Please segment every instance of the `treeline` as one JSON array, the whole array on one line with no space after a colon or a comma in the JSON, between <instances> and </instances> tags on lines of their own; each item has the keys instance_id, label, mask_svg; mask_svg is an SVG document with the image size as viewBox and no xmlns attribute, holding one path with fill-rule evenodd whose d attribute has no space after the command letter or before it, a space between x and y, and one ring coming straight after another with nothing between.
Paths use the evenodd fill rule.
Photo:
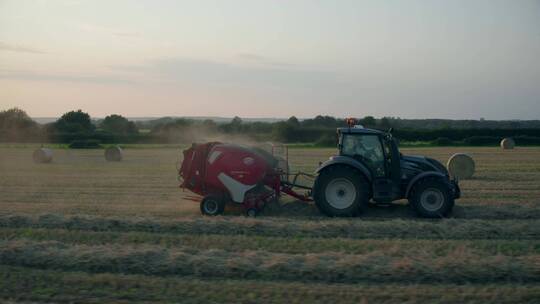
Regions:
<instances>
[{"instance_id":1,"label":"treeline","mask_svg":"<svg viewBox=\"0 0 540 304\"><path fill-rule=\"evenodd\" d=\"M388 128L391 126L396 129L432 130L445 129L540 129L540 120L488 120L484 119L474 120L461 120L439 119L407 119L396 117L384 117L377 119L371 116L365 116L362 120L368 122L363 125L374 125ZM172 117L163 117L156 119L137 119L136 124L142 129L150 129L159 124L174 122L178 118ZM246 119L242 121L248 124L255 121L259 122L274 123L281 120L265 118L267 119ZM212 117L211 120L220 123L226 123L232 120L222 117ZM204 120L209 118L197 118L194 120Z\"/></svg>"},{"instance_id":2,"label":"treeline","mask_svg":"<svg viewBox=\"0 0 540 304\"><path fill-rule=\"evenodd\" d=\"M15 108L0 112L0 142L37 142L68 143L76 147L89 147L101 144L126 143L185 143L215 140L227 141L241 138L256 141L276 141L288 143L313 143L320 146L334 146L337 140L335 128L346 127L344 119L327 116L318 116L314 118L300 120L293 116L287 120L274 122L243 121L240 117L235 117L231 121L218 123L209 119L204 120L163 118L155 120L133 122L119 115L114 114L94 122L88 114L80 110L66 113L54 122L41 125L32 120L24 111ZM503 137L513 137L519 145L540 145L540 128L523 128L523 125L516 125L505 128L491 128L477 127L473 128L451 127L447 124L439 128L419 128L403 127L403 120L385 117L378 119L368 116L358 120L358 124L371 128L382 130L393 128L393 135L403 142L424 142L436 145L497 145ZM527 126L534 125L530 122Z\"/></svg>"},{"instance_id":3,"label":"treeline","mask_svg":"<svg viewBox=\"0 0 540 304\"><path fill-rule=\"evenodd\" d=\"M540 129L540 120L488 120L484 119L474 120L460 120L438 119L405 119L390 117L384 117L381 119L386 119L390 125L397 129L418 129L427 130L450 129Z\"/></svg>"}]
</instances>

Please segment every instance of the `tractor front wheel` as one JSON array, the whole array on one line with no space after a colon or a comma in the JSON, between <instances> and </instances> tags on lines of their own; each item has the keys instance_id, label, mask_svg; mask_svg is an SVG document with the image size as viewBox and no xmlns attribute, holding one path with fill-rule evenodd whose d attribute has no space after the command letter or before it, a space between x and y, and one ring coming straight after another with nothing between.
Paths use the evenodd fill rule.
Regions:
<instances>
[{"instance_id":1,"label":"tractor front wheel","mask_svg":"<svg viewBox=\"0 0 540 304\"><path fill-rule=\"evenodd\" d=\"M201 213L204 215L214 216L222 214L224 211L225 203L222 197L215 195L206 195L201 202L200 207Z\"/></svg>"},{"instance_id":2,"label":"tractor front wheel","mask_svg":"<svg viewBox=\"0 0 540 304\"><path fill-rule=\"evenodd\" d=\"M369 202L369 185L363 175L355 169L345 166L336 166L327 168L320 173L315 182L314 189L314 200L319 210L325 215L335 217L348 217L355 216L363 211Z\"/></svg>"},{"instance_id":3,"label":"tractor front wheel","mask_svg":"<svg viewBox=\"0 0 540 304\"><path fill-rule=\"evenodd\" d=\"M412 192L409 197L410 204L419 216L429 218L439 218L448 216L452 210L454 205L454 200L451 194L450 188L446 182L436 179L426 179L418 182L414 187Z\"/></svg>"}]
</instances>

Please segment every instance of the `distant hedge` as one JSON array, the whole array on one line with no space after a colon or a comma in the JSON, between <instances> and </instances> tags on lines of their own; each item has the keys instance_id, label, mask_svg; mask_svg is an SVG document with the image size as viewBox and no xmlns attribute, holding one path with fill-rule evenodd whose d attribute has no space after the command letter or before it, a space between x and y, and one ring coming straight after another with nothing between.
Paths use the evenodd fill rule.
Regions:
<instances>
[{"instance_id":1,"label":"distant hedge","mask_svg":"<svg viewBox=\"0 0 540 304\"><path fill-rule=\"evenodd\" d=\"M427 130L398 129L393 132L394 136L406 141L433 141L439 138L447 138L453 141L463 141L467 138L471 138L484 137L484 139L473 139L473 141L486 141L488 137L496 138L500 141L503 137L512 137L516 138L525 136L530 137L540 137L540 129L449 129Z\"/></svg>"},{"instance_id":2,"label":"distant hedge","mask_svg":"<svg viewBox=\"0 0 540 304\"><path fill-rule=\"evenodd\" d=\"M435 140L430 142L432 145L439 146L457 146L461 145L472 146L498 146L504 137L490 136L474 136L466 138L462 141L453 141L447 138L439 138ZM540 145L540 137L528 136L516 136L511 138L513 138L518 146L536 146Z\"/></svg>"},{"instance_id":3,"label":"distant hedge","mask_svg":"<svg viewBox=\"0 0 540 304\"><path fill-rule=\"evenodd\" d=\"M484 146L495 145L499 144L501 139L500 137L490 136L473 136L471 137L465 138L463 141L465 145L478 146Z\"/></svg>"},{"instance_id":4,"label":"distant hedge","mask_svg":"<svg viewBox=\"0 0 540 304\"><path fill-rule=\"evenodd\" d=\"M149 134L118 135L112 134L108 132L100 131L88 133L61 133L57 132L49 134L49 141L52 143L70 143L77 140L95 140L101 143L107 144L122 143L153 143L160 142Z\"/></svg>"},{"instance_id":5,"label":"distant hedge","mask_svg":"<svg viewBox=\"0 0 540 304\"><path fill-rule=\"evenodd\" d=\"M517 145L525 146L540 145L540 129L516 129L512 130L502 129L465 129L461 130L451 129L452 130L445 129L443 130L397 130L393 131L393 136L401 141L410 142L428 142L437 146L467 145L476 146L494 146L499 145L501 140L506 137L513 137ZM331 142L330 138L336 138L336 129L299 129L294 136L289 137L296 139L290 142L310 142L319 145L330 146L334 146L336 142Z\"/></svg>"},{"instance_id":6,"label":"distant hedge","mask_svg":"<svg viewBox=\"0 0 540 304\"><path fill-rule=\"evenodd\" d=\"M88 139L86 140L76 140L72 142L69 144L69 148L74 149L94 149L101 148L100 142L98 140L92 139Z\"/></svg>"},{"instance_id":7,"label":"distant hedge","mask_svg":"<svg viewBox=\"0 0 540 304\"><path fill-rule=\"evenodd\" d=\"M440 146L448 146L453 145L456 143L450 139L446 137L440 137L431 142L433 145Z\"/></svg>"},{"instance_id":8,"label":"distant hedge","mask_svg":"<svg viewBox=\"0 0 540 304\"><path fill-rule=\"evenodd\" d=\"M518 136L514 137L514 139L516 143L516 145L527 146L536 145L540 145L540 137L530 136L525 136Z\"/></svg>"}]
</instances>

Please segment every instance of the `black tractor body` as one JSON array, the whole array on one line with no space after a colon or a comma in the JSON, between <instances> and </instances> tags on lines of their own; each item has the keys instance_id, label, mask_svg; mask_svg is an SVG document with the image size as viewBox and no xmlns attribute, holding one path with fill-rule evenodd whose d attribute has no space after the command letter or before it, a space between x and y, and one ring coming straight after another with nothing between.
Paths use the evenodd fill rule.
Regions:
<instances>
[{"instance_id":1,"label":"black tractor body","mask_svg":"<svg viewBox=\"0 0 540 304\"><path fill-rule=\"evenodd\" d=\"M320 165L318 169L313 191L313 196L317 206L323 213L332 216L354 216L361 213L370 201L380 204L387 204L398 199L408 199L411 205L419 216L434 218L447 216L451 211L454 205L454 200L460 197L460 190L457 180L451 180L447 170L441 163L434 159L422 156L403 156L399 151L397 143L390 132L386 132L355 126L347 128L338 128L339 141L338 146L339 153Z\"/></svg>"}]
</instances>

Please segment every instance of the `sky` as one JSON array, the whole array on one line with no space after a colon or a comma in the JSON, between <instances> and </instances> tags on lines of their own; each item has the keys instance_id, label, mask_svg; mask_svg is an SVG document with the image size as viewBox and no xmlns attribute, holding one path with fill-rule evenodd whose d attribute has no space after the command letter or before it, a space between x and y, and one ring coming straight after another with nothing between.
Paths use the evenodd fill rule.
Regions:
<instances>
[{"instance_id":1,"label":"sky","mask_svg":"<svg viewBox=\"0 0 540 304\"><path fill-rule=\"evenodd\" d=\"M0 0L0 110L18 106L33 117L57 117L70 110L82 109L94 117L103 117L113 113L131 117L192 116L288 117L293 115L302 118L324 115L344 117L385 116L408 118L491 119L540 119L540 0L429 0L373 1L351 0L212 0L145 1L113 0Z\"/></svg>"}]
</instances>

